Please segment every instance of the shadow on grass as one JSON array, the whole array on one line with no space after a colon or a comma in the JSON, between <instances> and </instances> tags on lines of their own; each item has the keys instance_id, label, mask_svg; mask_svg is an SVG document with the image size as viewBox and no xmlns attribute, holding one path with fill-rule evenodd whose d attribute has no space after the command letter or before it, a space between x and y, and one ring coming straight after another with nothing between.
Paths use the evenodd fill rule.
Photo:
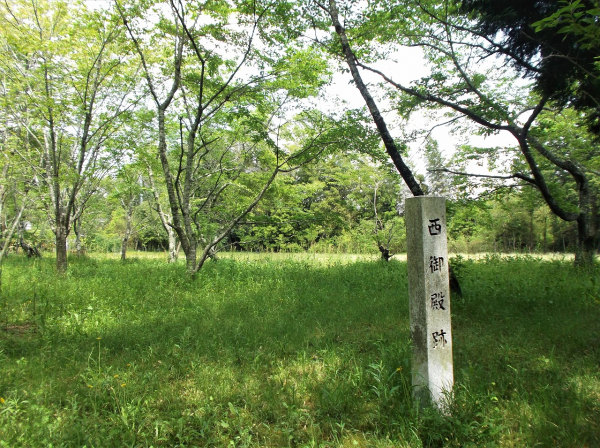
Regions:
<instances>
[{"instance_id":1,"label":"shadow on grass","mask_svg":"<svg viewBox=\"0 0 600 448\"><path fill-rule=\"evenodd\" d=\"M248 263L225 260L209 264L194 281L187 278L182 267L132 260L124 266L114 261L88 261L73 265L69 277L53 283L43 267L29 277L47 281L45 286L24 282L12 285L9 300L20 302L23 315L32 310L23 304L35 291L47 312L37 332L26 339L14 334L0 336L0 345L7 375L0 382L0 397L14 392L19 381L34 384L41 374L78 399L82 408L100 415L99 422L63 426L65 439L93 444L105 436L105 426L116 417L121 431L109 437L112 445L158 441L161 435L168 444L220 445L230 440L272 446L311 444L313 440L340 447L352 433L378 441L397 440L395 445L456 446L495 444L519 446L598 446L600 430L600 381L598 370L597 322L600 316L597 274L583 273L562 262L490 259L461 266L464 296L453 300L456 391L451 417L415 412L410 398L408 305L405 264L372 262L313 266L306 262L285 261ZM125 404L134 407L133 427L123 422ZM51 398L51 405L60 407L61 399ZM13 366L24 358L29 366ZM71 378L79 378L76 386L69 385Z\"/></svg>"}]
</instances>

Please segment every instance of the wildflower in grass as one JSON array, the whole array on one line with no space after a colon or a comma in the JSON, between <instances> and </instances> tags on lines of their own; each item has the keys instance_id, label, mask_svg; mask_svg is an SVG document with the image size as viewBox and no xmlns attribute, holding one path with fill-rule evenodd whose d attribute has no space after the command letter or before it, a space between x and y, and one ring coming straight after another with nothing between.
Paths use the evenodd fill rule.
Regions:
<instances>
[{"instance_id":1,"label":"wildflower in grass","mask_svg":"<svg viewBox=\"0 0 600 448\"><path fill-rule=\"evenodd\" d=\"M1 397L0 398L0 404L4 404L5 403L5 399Z\"/></svg>"},{"instance_id":2,"label":"wildflower in grass","mask_svg":"<svg viewBox=\"0 0 600 448\"><path fill-rule=\"evenodd\" d=\"M126 385L126 383L122 383L121 386L121 387L125 387Z\"/></svg>"},{"instance_id":3,"label":"wildflower in grass","mask_svg":"<svg viewBox=\"0 0 600 448\"><path fill-rule=\"evenodd\" d=\"M115 373L114 378L118 378L119 376L120 375L116 374Z\"/></svg>"},{"instance_id":4,"label":"wildflower in grass","mask_svg":"<svg viewBox=\"0 0 600 448\"><path fill-rule=\"evenodd\" d=\"M402 367L398 367L396 370L396 372L400 372L404 369Z\"/></svg>"},{"instance_id":5,"label":"wildflower in grass","mask_svg":"<svg viewBox=\"0 0 600 448\"><path fill-rule=\"evenodd\" d=\"M89 385L88 383L87 387L89 388L93 388L93 385Z\"/></svg>"}]
</instances>

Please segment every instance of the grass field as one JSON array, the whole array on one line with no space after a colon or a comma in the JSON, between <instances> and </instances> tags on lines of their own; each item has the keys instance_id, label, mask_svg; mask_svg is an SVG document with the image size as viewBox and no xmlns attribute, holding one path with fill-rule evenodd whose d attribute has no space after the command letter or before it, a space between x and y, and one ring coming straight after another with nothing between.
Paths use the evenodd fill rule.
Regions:
<instances>
[{"instance_id":1,"label":"grass field","mask_svg":"<svg viewBox=\"0 0 600 448\"><path fill-rule=\"evenodd\" d=\"M407 278L405 262L394 260L389 263L363 257L324 256L236 256L209 262L193 281L185 275L183 264L168 265L161 259L135 257L124 263L105 257L72 259L68 275L56 277L52 258L29 260L12 255L3 266L0 308L0 447L117 447L130 446L349 447L528 446L600 447L600 272L580 271L566 261L520 257L483 257L477 261L460 259L455 263L465 295L452 301L456 385L449 415L443 416L431 409L417 410L411 400Z\"/></svg>"}]
</instances>

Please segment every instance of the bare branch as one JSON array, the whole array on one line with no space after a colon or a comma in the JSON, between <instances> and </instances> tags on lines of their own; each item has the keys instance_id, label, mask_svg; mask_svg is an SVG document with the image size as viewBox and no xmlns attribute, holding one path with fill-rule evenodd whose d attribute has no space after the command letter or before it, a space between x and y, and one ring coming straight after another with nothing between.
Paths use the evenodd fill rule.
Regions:
<instances>
[{"instance_id":1,"label":"bare branch","mask_svg":"<svg viewBox=\"0 0 600 448\"><path fill-rule=\"evenodd\" d=\"M479 174L463 172L456 171L445 168L437 169L428 170L428 172L443 172L455 175L460 175L464 176L481 178L500 179L512 179L517 178L525 181L537 187L536 181L532 178L521 173L517 173L510 175L503 176L501 175L495 175Z\"/></svg>"},{"instance_id":2,"label":"bare branch","mask_svg":"<svg viewBox=\"0 0 600 448\"><path fill-rule=\"evenodd\" d=\"M436 103L440 105L448 107L464 115L473 121L485 127L495 130L502 130L511 131L511 126L507 125L500 125L487 120L477 113L457 103L446 100L438 96L425 92L421 92L415 89L406 87L394 81L382 72L357 61L356 65L381 76L384 80L399 90L410 95L425 101Z\"/></svg>"}]
</instances>

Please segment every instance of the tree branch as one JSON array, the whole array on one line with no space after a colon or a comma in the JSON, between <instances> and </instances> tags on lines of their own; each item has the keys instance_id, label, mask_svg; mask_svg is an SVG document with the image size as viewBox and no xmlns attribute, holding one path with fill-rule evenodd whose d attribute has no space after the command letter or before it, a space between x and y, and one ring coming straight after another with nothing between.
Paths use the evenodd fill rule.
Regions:
<instances>
[{"instance_id":1,"label":"tree branch","mask_svg":"<svg viewBox=\"0 0 600 448\"><path fill-rule=\"evenodd\" d=\"M496 179L512 179L517 178L525 181L537 187L536 181L532 178L521 173L517 173L510 175L503 176L501 175L493 175L479 174L463 172L455 171L445 168L437 169L428 170L428 172L443 172L455 175L461 175L471 177L485 178Z\"/></svg>"},{"instance_id":2,"label":"tree branch","mask_svg":"<svg viewBox=\"0 0 600 448\"><path fill-rule=\"evenodd\" d=\"M376 125L387 152L413 195L419 196L424 194L419 184L414 177L412 172L400 155L400 151L391 135L383 118L375 102L363 80L358 70L357 65L356 57L352 51L346 33L339 20L336 0L329 0L329 9L325 8L324 5L318 4L321 8L328 12L336 32L340 39L345 59L357 87L364 99Z\"/></svg>"}]
</instances>

